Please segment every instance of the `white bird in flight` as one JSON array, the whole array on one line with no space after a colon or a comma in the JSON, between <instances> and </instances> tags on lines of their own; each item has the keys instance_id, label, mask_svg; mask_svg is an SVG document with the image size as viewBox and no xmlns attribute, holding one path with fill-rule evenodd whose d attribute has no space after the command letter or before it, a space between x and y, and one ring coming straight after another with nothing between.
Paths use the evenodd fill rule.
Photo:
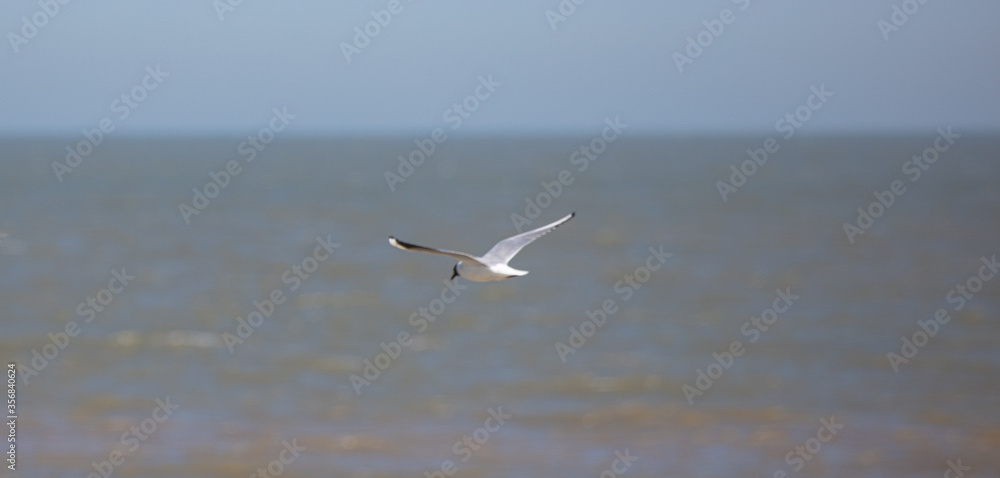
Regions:
<instances>
[{"instance_id":1,"label":"white bird in flight","mask_svg":"<svg viewBox=\"0 0 1000 478\"><path fill-rule=\"evenodd\" d=\"M532 242L568 221L575 216L574 212L550 224L502 240L495 244L482 258L460 252L426 247L400 241L393 237L389 236L389 243L398 249L418 251L449 256L460 260L453 268L452 281L457 275L475 282L497 281L512 277L525 275L529 272L510 267L508 263L519 251Z\"/></svg>"}]
</instances>

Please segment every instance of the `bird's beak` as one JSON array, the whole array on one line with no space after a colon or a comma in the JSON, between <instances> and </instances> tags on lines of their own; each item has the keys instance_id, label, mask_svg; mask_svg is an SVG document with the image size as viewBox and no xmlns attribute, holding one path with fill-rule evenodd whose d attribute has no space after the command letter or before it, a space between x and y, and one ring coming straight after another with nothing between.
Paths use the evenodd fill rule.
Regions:
<instances>
[{"instance_id":1,"label":"bird's beak","mask_svg":"<svg viewBox=\"0 0 1000 478\"><path fill-rule=\"evenodd\" d=\"M459 276L457 269L457 263L453 268L453 274L449 280L454 280L455 278L455 277Z\"/></svg>"}]
</instances>

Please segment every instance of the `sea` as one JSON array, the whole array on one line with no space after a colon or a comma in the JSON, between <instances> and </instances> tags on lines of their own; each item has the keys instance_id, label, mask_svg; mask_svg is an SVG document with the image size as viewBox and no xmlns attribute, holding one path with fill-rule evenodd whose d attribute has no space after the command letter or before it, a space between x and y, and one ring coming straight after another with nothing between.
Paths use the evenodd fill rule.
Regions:
<instances>
[{"instance_id":1,"label":"sea","mask_svg":"<svg viewBox=\"0 0 1000 478\"><path fill-rule=\"evenodd\" d=\"M0 357L8 375L3 477L506 477L887 477L998 476L1000 470L1000 136L942 130L903 135L618 137L466 137L431 143L418 137L278 137L253 143L239 137L62 138L10 137L0 139ZM455 261L449 257L397 250L386 238L481 255L501 239L575 213L575 218L526 247L510 264L531 273L499 282L449 281Z\"/></svg>"}]
</instances>

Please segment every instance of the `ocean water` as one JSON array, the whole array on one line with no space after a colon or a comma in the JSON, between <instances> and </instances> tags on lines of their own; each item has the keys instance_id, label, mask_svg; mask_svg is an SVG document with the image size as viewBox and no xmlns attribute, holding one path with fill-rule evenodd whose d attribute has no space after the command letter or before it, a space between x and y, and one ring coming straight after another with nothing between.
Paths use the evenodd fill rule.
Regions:
<instances>
[{"instance_id":1,"label":"ocean water","mask_svg":"<svg viewBox=\"0 0 1000 478\"><path fill-rule=\"evenodd\" d=\"M54 172L52 164L80 139L6 139L0 142L0 261L0 359L17 365L17 470L3 476L283 477L506 477L939 476L960 463L972 477L1000 474L1000 282L985 264L1000 253L1000 138L963 135L942 152L932 152L937 132L908 137L793 137L753 171L746 150L763 147L761 137L623 138L590 158L572 154L592 138L449 139L410 171L396 159L418 148L411 139L276 139L248 161L239 139L108 139L70 171ZM390 248L389 234L419 244L481 253L528 222L532 228L576 211L576 218L522 251L511 264L531 274L499 283L447 283L454 260ZM912 156L926 154L936 162L913 164ZM723 198L718 183L738 182ZM730 178L741 165L753 175ZM387 170L403 180L389 186Z\"/></svg>"}]
</instances>

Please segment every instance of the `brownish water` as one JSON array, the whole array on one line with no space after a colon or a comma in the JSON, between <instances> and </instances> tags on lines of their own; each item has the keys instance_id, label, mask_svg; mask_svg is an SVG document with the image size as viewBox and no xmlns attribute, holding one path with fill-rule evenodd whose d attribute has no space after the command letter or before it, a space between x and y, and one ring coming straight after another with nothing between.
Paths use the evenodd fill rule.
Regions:
<instances>
[{"instance_id":1,"label":"brownish water","mask_svg":"<svg viewBox=\"0 0 1000 478\"><path fill-rule=\"evenodd\" d=\"M391 192L383 173L398 170L397 156L415 149L411 140L277 140L248 164L236 149L240 140L131 140L105 144L60 182L51 167L68 141L5 140L0 152L0 357L32 370L18 381L18 471L3 476L83 476L103 470L122 477L248 476L269 465L282 476L419 477L453 466L459 477L597 477L614 466L628 477L699 476L940 476L959 459L976 477L1000 473L1000 280L984 280L958 310L957 285L973 286L984 259L1000 254L1000 139L962 136L914 181L903 164L935 141L935 131L925 136L886 138L792 138L724 202L716 187L762 138L622 139L582 169L569 155L589 139L449 140ZM460 295L442 291L454 263L449 258L398 251L385 242L388 235L422 244L479 253L516 230L511 214L525 214L525 199L554 194L560 170L571 179L533 222L535 226L577 211L577 218L524 250L511 264L531 274L499 283L457 282ZM243 168L188 224L179 208L232 159ZM907 188L852 245L843 229L896 180ZM895 372L888 358L943 308L950 318ZM274 289L282 302L254 328L238 328L259 303L265 311ZM352 386L352 376L365 378L366 360L385 366L368 385ZM583 323L608 301L614 310L600 328ZM591 335L571 353L559 350L582 325ZM135 276L117 293L106 292L114 272ZM798 296L764 319L780 291ZM51 359L36 359L53 340L66 346ZM706 390L697 389L699 371L717 376ZM615 456L626 452L637 459L625 470ZM166 416L155 400L167 400L177 408ZM100 311L85 301L112 298ZM327 255L316 238L338 244ZM61 338L71 320L80 333ZM673 254L662 263L649 248ZM306 448L295 457L283 442ZM836 434L817 430L832 420ZM724 355L738 341L740 356ZM701 392L686 399L685 384ZM408 346L394 348L400 332Z\"/></svg>"}]
</instances>

